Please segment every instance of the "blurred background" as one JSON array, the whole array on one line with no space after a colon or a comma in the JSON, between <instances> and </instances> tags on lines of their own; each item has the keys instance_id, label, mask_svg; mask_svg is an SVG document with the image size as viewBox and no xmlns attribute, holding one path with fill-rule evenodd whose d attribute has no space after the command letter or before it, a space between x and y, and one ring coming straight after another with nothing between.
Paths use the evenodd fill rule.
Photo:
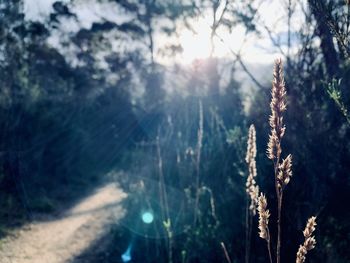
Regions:
<instances>
[{"instance_id":1,"label":"blurred background","mask_svg":"<svg viewBox=\"0 0 350 263\"><path fill-rule=\"evenodd\" d=\"M112 229L95 239L82 251L66 262L228 262L220 243L224 243L231 262L246 262L246 181L248 170L245 160L249 125L254 124L257 131L257 183L267 196L271 214L271 232L275 236L276 202L272 162L266 156L269 127L269 104L274 59L283 59L287 93L287 109L284 119L287 129L282 143L283 157L293 153L293 177L285 191L282 218L282 262L294 262L299 245L303 242L302 231L308 217L317 214L316 248L308 254L308 262L350 262L350 209L347 203L350 199L350 116L348 110L350 106L350 4L348 0L84 0L0 0L0 235L4 240L32 222L43 221L48 216L53 220L101 185L115 182L127 196L122 203L125 212ZM257 225L258 217L254 217L249 253L251 262L268 262L265 240L259 239Z\"/></svg>"}]
</instances>

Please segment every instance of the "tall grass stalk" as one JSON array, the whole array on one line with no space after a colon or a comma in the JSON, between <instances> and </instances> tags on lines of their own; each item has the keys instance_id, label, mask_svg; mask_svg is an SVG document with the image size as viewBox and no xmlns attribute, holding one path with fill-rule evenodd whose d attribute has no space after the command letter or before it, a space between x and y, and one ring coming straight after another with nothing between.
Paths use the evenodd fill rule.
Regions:
<instances>
[{"instance_id":1,"label":"tall grass stalk","mask_svg":"<svg viewBox=\"0 0 350 263\"><path fill-rule=\"evenodd\" d=\"M282 61L278 58L275 62L271 95L271 103L270 101L271 114L269 120L270 128L271 126L267 151L268 158L273 161L274 169L274 175L275 187L277 198L277 233L276 256L276 262L281 263L281 218L283 194L284 189L289 182L292 175L292 155L289 154L285 159L281 160L281 156L282 150L281 145L281 141L285 133L286 128L283 122L283 113L286 109L286 92L283 71ZM267 210L267 201L265 196L261 194L258 201L259 223L259 236L267 241L270 261L272 263L272 260L270 244L270 232L268 227L268 223L270 215L269 210ZM296 262L301 263L305 262L305 256L308 250L314 248L316 241L311 235L314 230L316 225L315 221L315 217L310 218L304 231L305 241L298 250Z\"/></svg>"},{"instance_id":2,"label":"tall grass stalk","mask_svg":"<svg viewBox=\"0 0 350 263\"><path fill-rule=\"evenodd\" d=\"M246 208L246 231L245 254L245 262L249 263L250 253L251 240L253 219L256 213L258 197L259 193L259 188L256 183L255 178L257 176L256 163L255 159L257 150L256 149L256 133L254 125L251 125L249 129L247 145L246 161L248 168L248 174L246 184L247 201Z\"/></svg>"},{"instance_id":3,"label":"tall grass stalk","mask_svg":"<svg viewBox=\"0 0 350 263\"><path fill-rule=\"evenodd\" d=\"M228 252L224 243L225 242L222 242L220 243L222 248L224 252L225 257L228 263L232 263L232 261L230 257L229 256Z\"/></svg>"},{"instance_id":4,"label":"tall grass stalk","mask_svg":"<svg viewBox=\"0 0 350 263\"><path fill-rule=\"evenodd\" d=\"M268 148L267 147L268 158L273 161L274 169L275 187L277 198L277 207L278 211L277 220L277 234L276 257L276 262L280 263L281 237L281 214L282 210L283 190L285 185L289 182L289 178L285 181L281 181L279 178L279 173L284 171L281 171L281 165L280 161L282 152L281 143L283 137L285 133L286 128L283 122L283 113L286 109L286 92L284 79L283 72L283 68L281 59L277 59L275 63L273 75L273 80L271 94L272 98L270 103L271 113L269 120L269 122L271 129L269 137ZM282 177L284 176L282 173Z\"/></svg>"},{"instance_id":5,"label":"tall grass stalk","mask_svg":"<svg viewBox=\"0 0 350 263\"><path fill-rule=\"evenodd\" d=\"M258 199L258 203L259 223L259 235L261 238L266 240L270 263L273 263L271 251L271 240L269 228L268 226L270 214L269 210L267 208L267 200L264 194L261 193Z\"/></svg>"},{"instance_id":6,"label":"tall grass stalk","mask_svg":"<svg viewBox=\"0 0 350 263\"><path fill-rule=\"evenodd\" d=\"M157 155L158 162L159 182L159 192L160 204L162 212L162 218L164 227L167 234L168 258L168 263L172 263L173 256L172 255L173 241L171 225L171 220L169 214L169 208L167 194L165 186L165 183L163 169L163 163L161 154L160 139L160 133L158 128L158 135L156 139Z\"/></svg>"},{"instance_id":7,"label":"tall grass stalk","mask_svg":"<svg viewBox=\"0 0 350 263\"><path fill-rule=\"evenodd\" d=\"M203 108L202 103L203 102L199 101L199 121L197 135L196 157L195 164L196 177L195 180L195 188L196 194L195 198L194 215L194 226L196 226L198 218L199 194L200 196L200 171L201 159L201 155L203 140Z\"/></svg>"},{"instance_id":8,"label":"tall grass stalk","mask_svg":"<svg viewBox=\"0 0 350 263\"><path fill-rule=\"evenodd\" d=\"M303 233L305 239L303 244L299 247L296 258L296 263L304 263L305 261L307 252L311 250L315 247L316 241L314 236L312 236L313 232L315 231L316 221L316 217L312 217L308 219L307 224Z\"/></svg>"}]
</instances>

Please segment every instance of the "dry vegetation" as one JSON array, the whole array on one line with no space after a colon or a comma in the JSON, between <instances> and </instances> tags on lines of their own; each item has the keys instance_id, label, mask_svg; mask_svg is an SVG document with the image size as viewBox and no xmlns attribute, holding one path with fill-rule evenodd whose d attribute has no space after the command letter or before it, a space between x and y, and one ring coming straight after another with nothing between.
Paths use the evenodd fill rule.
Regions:
<instances>
[{"instance_id":1,"label":"dry vegetation","mask_svg":"<svg viewBox=\"0 0 350 263\"><path fill-rule=\"evenodd\" d=\"M247 178L246 189L249 198L250 204L249 208L250 212L247 218L246 246L246 262L249 262L250 247L251 219L255 214L257 208L259 216L259 236L267 241L267 246L270 263L276 262L281 263L281 257L280 253L281 247L281 220L283 193L286 186L290 181L292 174L292 156L290 153L285 159L281 160L282 152L281 142L286 130L286 127L283 121L283 113L287 108L285 83L283 73L283 67L281 59L275 61L271 94L272 98L270 103L271 113L269 120L270 128L271 128L267 150L267 155L269 159L273 161L274 169L274 177L277 200L277 235L276 239L277 241L274 258L272 255L271 246L271 239L269 225L270 212L267 208L267 201L266 197L262 192L258 197L259 189L254 178L257 176L255 157L256 157L256 132L253 125L250 126L249 131L247 152L246 159L249 173ZM305 239L304 243L300 247L297 253L296 263L304 262L307 252L315 247L316 241L312 234L314 232L316 224L316 217L311 217L308 221L305 229L303 232Z\"/></svg>"}]
</instances>

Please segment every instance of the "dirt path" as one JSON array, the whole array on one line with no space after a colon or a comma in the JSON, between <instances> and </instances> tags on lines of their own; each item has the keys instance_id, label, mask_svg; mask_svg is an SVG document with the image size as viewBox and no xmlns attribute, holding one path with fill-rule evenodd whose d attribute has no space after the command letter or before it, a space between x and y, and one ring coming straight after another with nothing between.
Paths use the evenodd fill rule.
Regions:
<instances>
[{"instance_id":1,"label":"dirt path","mask_svg":"<svg viewBox=\"0 0 350 263\"><path fill-rule=\"evenodd\" d=\"M11 236L1 240L0 259L0 263L66 263L82 252L92 244L96 240L108 231L113 224L117 222L125 214L120 204L121 200L125 198L126 194L114 184L109 184L96 190L93 194L81 201L74 207L57 218L44 222L35 222L25 226L16 232Z\"/></svg>"}]
</instances>

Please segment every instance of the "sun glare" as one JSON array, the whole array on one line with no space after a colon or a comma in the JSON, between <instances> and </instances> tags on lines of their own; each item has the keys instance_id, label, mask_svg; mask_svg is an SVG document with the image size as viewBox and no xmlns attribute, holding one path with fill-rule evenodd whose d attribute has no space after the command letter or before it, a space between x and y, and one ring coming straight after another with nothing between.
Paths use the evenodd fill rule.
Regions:
<instances>
[{"instance_id":1,"label":"sun glare","mask_svg":"<svg viewBox=\"0 0 350 263\"><path fill-rule=\"evenodd\" d=\"M211 22L209 18L199 18L194 20L191 24L193 30L187 28L183 28L179 33L179 42L181 45L183 50L180 56L182 63L187 64L191 64L195 61L205 59L210 57L212 51L211 40ZM215 36L213 39L214 50L212 55L215 57L222 57L228 54L229 52L228 48ZM230 34L227 30L220 32L220 36L226 38L230 38ZM237 43L240 43L236 40L240 40L243 38L237 33L235 43L229 43L235 48Z\"/></svg>"},{"instance_id":2,"label":"sun glare","mask_svg":"<svg viewBox=\"0 0 350 263\"><path fill-rule=\"evenodd\" d=\"M237 25L230 30L222 26L216 30L216 34L213 39L213 57L218 58L235 58L235 54L239 54L246 62L257 63L264 63L273 60L276 55L273 51L266 52L270 42L259 38L253 35L248 35L245 27L241 25ZM212 52L211 39L211 25L212 23L210 15L206 16L203 16L190 20L191 29L183 25L178 28L177 34L176 38L159 37L159 47L164 46L172 41L176 42L182 46L182 52L177 54L174 59L181 64L186 65L190 65L199 60L204 60L210 57ZM174 61L167 56L159 56L157 59L166 65Z\"/></svg>"},{"instance_id":3,"label":"sun glare","mask_svg":"<svg viewBox=\"0 0 350 263\"><path fill-rule=\"evenodd\" d=\"M209 57L211 52L210 35L211 34L209 26L202 21L201 21L196 24L195 32L188 29L183 30L180 35L179 40L182 46L183 50L182 55L181 55L184 63L189 64L196 60L200 59L204 59Z\"/></svg>"}]
</instances>

